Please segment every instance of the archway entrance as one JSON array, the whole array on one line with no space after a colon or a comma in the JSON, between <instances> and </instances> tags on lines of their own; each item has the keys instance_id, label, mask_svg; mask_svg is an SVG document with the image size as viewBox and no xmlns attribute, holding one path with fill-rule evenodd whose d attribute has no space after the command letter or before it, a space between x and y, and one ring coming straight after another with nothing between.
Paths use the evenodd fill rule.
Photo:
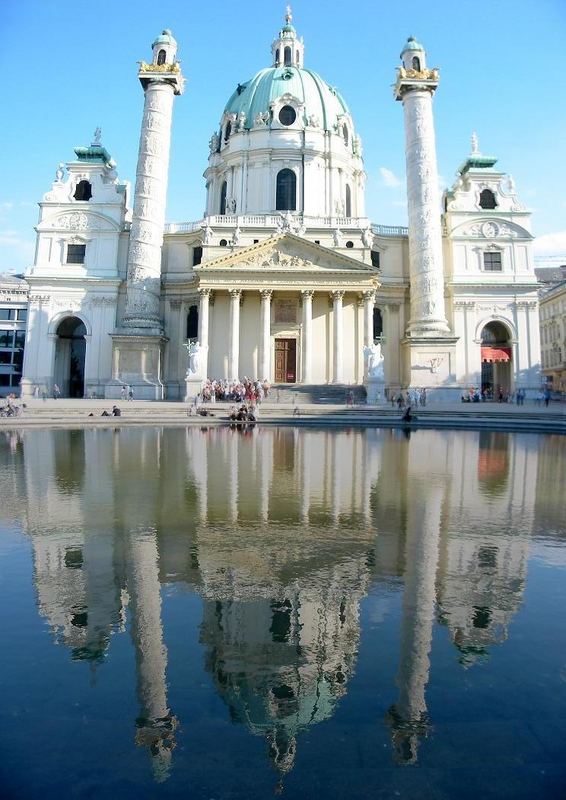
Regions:
<instances>
[{"instance_id":1,"label":"archway entrance","mask_svg":"<svg viewBox=\"0 0 566 800\"><path fill-rule=\"evenodd\" d=\"M84 376L86 345L85 337L87 332L84 323L78 317L68 317L61 321L56 330L57 337L55 355L54 381L59 387L63 396L78 398L84 397Z\"/></svg>"},{"instance_id":2,"label":"archway entrance","mask_svg":"<svg viewBox=\"0 0 566 800\"><path fill-rule=\"evenodd\" d=\"M481 379L482 391L488 399L498 399L500 389L505 398L512 390L512 348L507 328L500 322L495 321L489 323L483 328L481 336Z\"/></svg>"}]
</instances>

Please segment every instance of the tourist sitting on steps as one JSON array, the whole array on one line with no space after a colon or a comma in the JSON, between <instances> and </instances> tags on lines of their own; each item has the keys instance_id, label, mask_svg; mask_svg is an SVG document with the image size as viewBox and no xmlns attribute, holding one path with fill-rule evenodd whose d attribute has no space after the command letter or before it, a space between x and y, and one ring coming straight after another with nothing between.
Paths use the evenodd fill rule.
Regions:
<instances>
[{"instance_id":1,"label":"tourist sitting on steps","mask_svg":"<svg viewBox=\"0 0 566 800\"><path fill-rule=\"evenodd\" d=\"M402 417L402 422L407 423L409 423L414 421L418 418L417 417L411 413L411 407L412 406L408 405Z\"/></svg>"}]
</instances>

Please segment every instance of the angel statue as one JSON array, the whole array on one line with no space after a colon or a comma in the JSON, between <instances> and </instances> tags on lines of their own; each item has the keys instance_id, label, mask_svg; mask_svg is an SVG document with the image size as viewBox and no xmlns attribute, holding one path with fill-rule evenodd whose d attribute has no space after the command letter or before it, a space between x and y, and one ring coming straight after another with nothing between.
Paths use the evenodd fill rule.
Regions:
<instances>
[{"instance_id":1,"label":"angel statue","mask_svg":"<svg viewBox=\"0 0 566 800\"><path fill-rule=\"evenodd\" d=\"M381 349L381 343L375 343L368 346L364 346L363 351L364 358L367 358L367 376L372 379L384 381L384 358Z\"/></svg>"},{"instance_id":2,"label":"angel statue","mask_svg":"<svg viewBox=\"0 0 566 800\"><path fill-rule=\"evenodd\" d=\"M193 342L191 341L184 345L188 351L188 361L187 376L202 377L200 373L201 373L204 363L205 347L201 346L200 341Z\"/></svg>"}]
</instances>

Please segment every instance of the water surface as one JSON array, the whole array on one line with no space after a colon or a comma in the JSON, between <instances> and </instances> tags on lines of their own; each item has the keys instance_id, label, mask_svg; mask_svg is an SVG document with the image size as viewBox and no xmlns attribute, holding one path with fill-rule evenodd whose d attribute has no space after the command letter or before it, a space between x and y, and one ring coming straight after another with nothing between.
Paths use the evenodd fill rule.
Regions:
<instances>
[{"instance_id":1,"label":"water surface","mask_svg":"<svg viewBox=\"0 0 566 800\"><path fill-rule=\"evenodd\" d=\"M483 432L364 430L257 429L248 433L226 429L128 428L112 430L37 430L0 434L0 620L4 653L0 663L0 795L4 798L268 798L279 792L288 798L561 798L566 796L566 457L563 437Z\"/></svg>"}]
</instances>

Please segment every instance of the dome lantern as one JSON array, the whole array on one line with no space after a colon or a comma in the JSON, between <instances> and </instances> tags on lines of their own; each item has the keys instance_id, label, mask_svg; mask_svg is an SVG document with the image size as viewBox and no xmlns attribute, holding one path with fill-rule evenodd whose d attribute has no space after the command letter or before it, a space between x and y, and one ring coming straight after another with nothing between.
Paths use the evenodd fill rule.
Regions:
<instances>
[{"instance_id":1,"label":"dome lantern","mask_svg":"<svg viewBox=\"0 0 566 800\"><path fill-rule=\"evenodd\" d=\"M284 66L290 66L303 67L304 61L304 47L303 38L299 39L292 23L292 16L291 7L287 5L285 17L285 23L279 32L277 37L273 42L272 46L273 66L277 67Z\"/></svg>"},{"instance_id":2,"label":"dome lantern","mask_svg":"<svg viewBox=\"0 0 566 800\"><path fill-rule=\"evenodd\" d=\"M420 72L426 70L426 53L422 44L417 41L414 36L410 36L407 41L400 55L405 69Z\"/></svg>"}]
</instances>

